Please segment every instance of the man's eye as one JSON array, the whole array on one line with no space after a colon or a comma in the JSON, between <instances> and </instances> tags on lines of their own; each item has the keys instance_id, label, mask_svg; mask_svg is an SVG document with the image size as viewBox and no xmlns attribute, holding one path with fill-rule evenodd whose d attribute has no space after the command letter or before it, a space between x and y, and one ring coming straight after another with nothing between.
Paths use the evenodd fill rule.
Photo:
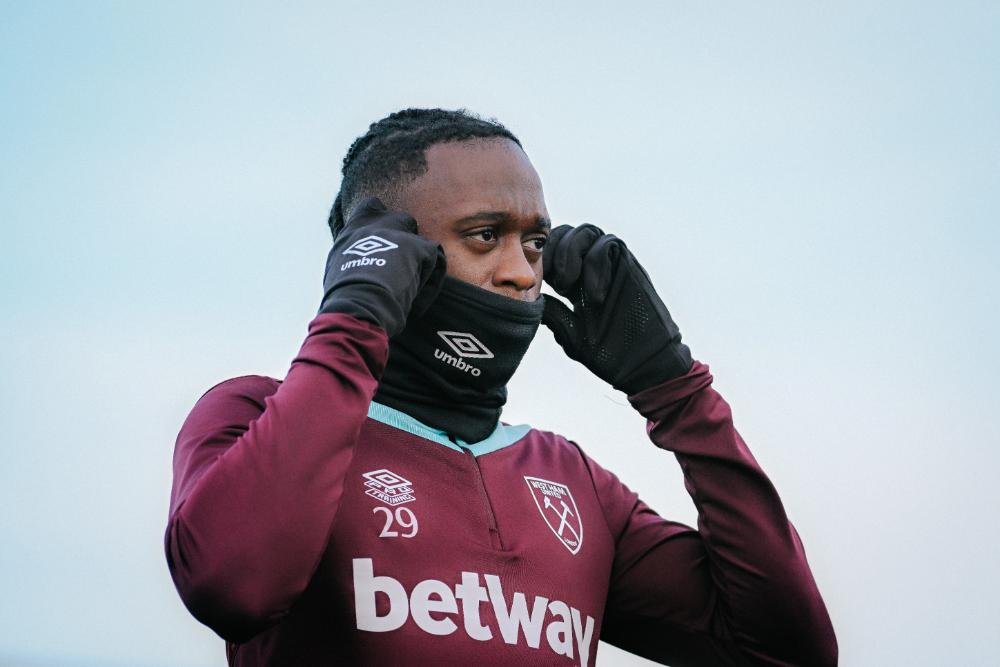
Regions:
<instances>
[{"instance_id":1,"label":"man's eye","mask_svg":"<svg viewBox=\"0 0 1000 667\"><path fill-rule=\"evenodd\" d=\"M496 231L490 228L489 228L471 232L469 236L483 241L489 243L491 243L497 239Z\"/></svg>"},{"instance_id":2,"label":"man's eye","mask_svg":"<svg viewBox=\"0 0 1000 667\"><path fill-rule=\"evenodd\" d=\"M547 243L547 237L542 236L540 237L534 237L526 240L524 244L530 248L536 251L542 251Z\"/></svg>"}]
</instances>

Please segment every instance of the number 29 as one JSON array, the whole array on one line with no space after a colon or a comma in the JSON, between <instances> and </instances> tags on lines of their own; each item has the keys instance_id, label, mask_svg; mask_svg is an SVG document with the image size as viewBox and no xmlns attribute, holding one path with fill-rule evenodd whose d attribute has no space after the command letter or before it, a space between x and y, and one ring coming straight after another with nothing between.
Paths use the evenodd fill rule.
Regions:
<instances>
[{"instance_id":1,"label":"number 29","mask_svg":"<svg viewBox=\"0 0 1000 667\"><path fill-rule=\"evenodd\" d=\"M385 523L378 537L396 537L401 536L405 538L412 538L418 533L419 527L418 521L414 513L408 507L397 507L394 512L386 507L379 506L373 508L373 513L385 512ZM401 533L395 530L392 530L394 522L402 529L410 531Z\"/></svg>"}]
</instances>

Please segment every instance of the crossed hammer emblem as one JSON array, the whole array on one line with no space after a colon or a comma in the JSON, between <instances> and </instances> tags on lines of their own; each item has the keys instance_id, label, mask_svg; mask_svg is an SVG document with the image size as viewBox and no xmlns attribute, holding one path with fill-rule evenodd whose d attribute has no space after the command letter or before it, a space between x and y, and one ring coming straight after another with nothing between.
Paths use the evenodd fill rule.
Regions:
<instances>
[{"instance_id":1,"label":"crossed hammer emblem","mask_svg":"<svg viewBox=\"0 0 1000 667\"><path fill-rule=\"evenodd\" d=\"M568 517L574 516L572 511L562 499L558 500L562 508L562 513L557 509L549 496L545 496L544 501L544 505L546 509L552 509L559 516L560 522L556 531L559 536L569 542L572 547L579 543L580 538L579 534L569 522ZM568 538L563 537L563 530L569 530L573 537L572 541Z\"/></svg>"},{"instance_id":2,"label":"crossed hammer emblem","mask_svg":"<svg viewBox=\"0 0 1000 667\"><path fill-rule=\"evenodd\" d=\"M524 478L530 490L536 507L547 526L561 543L575 556L582 547L584 527L577 505L569 488L564 484L536 477L526 476Z\"/></svg>"}]
</instances>

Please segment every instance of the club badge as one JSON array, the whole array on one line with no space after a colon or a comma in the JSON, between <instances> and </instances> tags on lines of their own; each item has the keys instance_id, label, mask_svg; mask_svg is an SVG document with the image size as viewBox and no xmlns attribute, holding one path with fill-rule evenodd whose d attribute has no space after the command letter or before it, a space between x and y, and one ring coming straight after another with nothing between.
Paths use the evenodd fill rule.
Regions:
<instances>
[{"instance_id":1,"label":"club badge","mask_svg":"<svg viewBox=\"0 0 1000 667\"><path fill-rule=\"evenodd\" d=\"M547 525L565 547L575 556L582 546L583 528L578 509L569 488L564 484L533 477L524 476L536 505Z\"/></svg>"}]
</instances>

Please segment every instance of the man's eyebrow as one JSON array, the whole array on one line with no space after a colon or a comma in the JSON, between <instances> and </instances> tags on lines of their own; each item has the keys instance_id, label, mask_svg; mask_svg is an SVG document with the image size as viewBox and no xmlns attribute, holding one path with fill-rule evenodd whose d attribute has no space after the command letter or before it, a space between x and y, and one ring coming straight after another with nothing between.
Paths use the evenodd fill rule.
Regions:
<instances>
[{"instance_id":1,"label":"man's eyebrow","mask_svg":"<svg viewBox=\"0 0 1000 667\"><path fill-rule=\"evenodd\" d=\"M471 215L463 217L455 221L456 225L472 222L482 221L502 224L514 222L515 218L508 213L503 211L480 211ZM549 231L551 228L551 223L549 219L543 216L537 216L534 222L534 227L539 231Z\"/></svg>"}]
</instances>

